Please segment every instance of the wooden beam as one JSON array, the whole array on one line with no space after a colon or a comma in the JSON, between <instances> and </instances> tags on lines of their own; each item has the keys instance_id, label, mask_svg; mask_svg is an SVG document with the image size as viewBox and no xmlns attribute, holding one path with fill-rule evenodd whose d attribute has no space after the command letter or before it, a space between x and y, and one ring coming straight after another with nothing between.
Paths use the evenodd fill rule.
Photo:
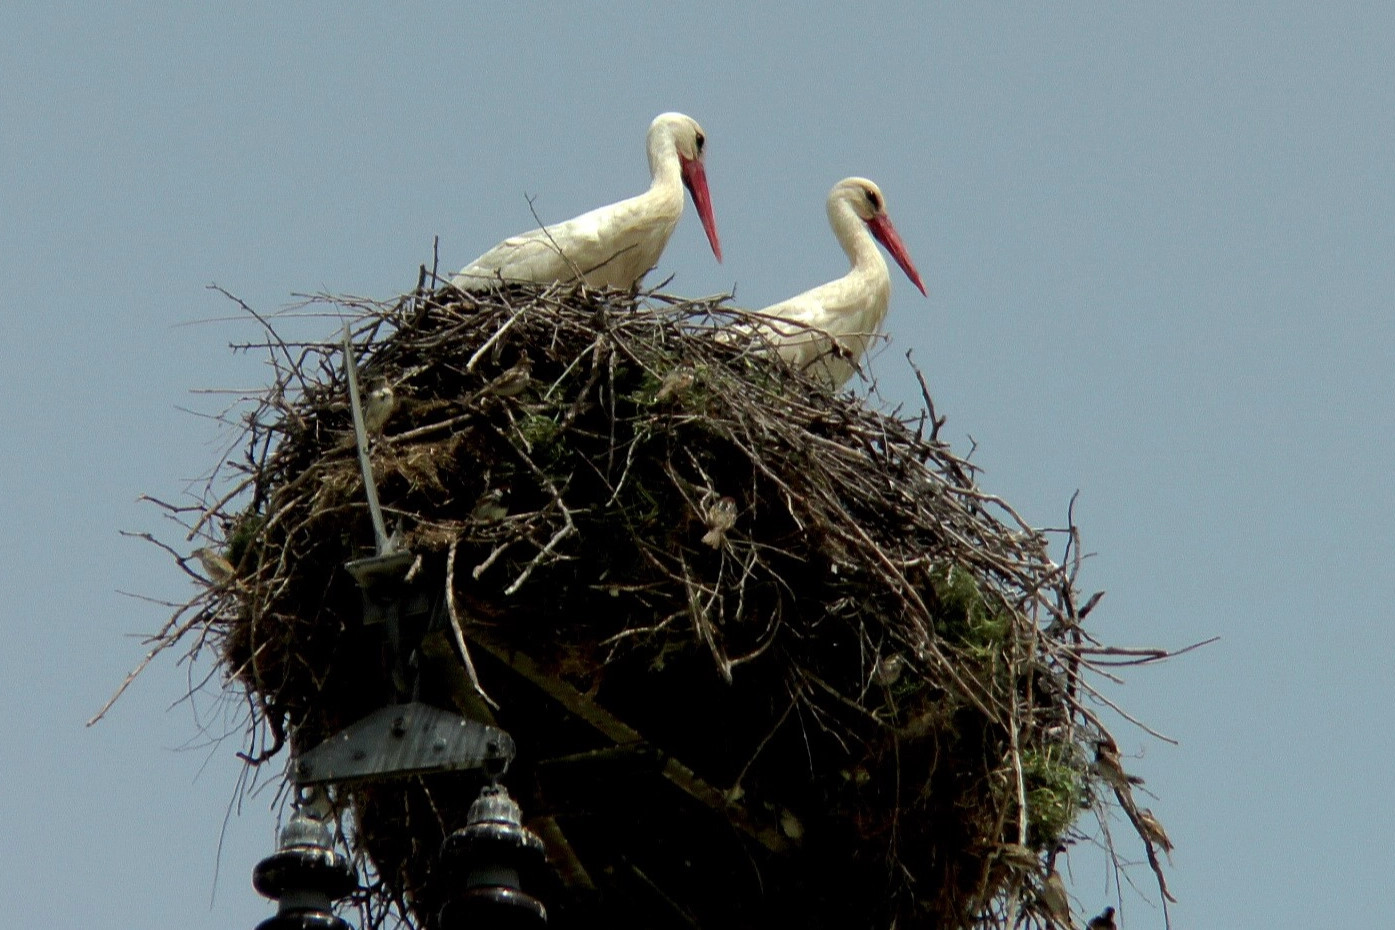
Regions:
<instances>
[{"instance_id":1,"label":"wooden beam","mask_svg":"<svg viewBox=\"0 0 1395 930\"><path fill-rule=\"evenodd\" d=\"M525 653L511 647L490 631L473 625L467 635L501 662L619 746L649 744L642 734L600 706L570 684L546 673L538 663ZM728 800L724 793L707 782L690 768L658 747L653 747L662 762L661 775L690 797L724 817L736 827L775 854L786 852L790 847L788 840L777 829L754 822L745 806Z\"/></svg>"}]
</instances>

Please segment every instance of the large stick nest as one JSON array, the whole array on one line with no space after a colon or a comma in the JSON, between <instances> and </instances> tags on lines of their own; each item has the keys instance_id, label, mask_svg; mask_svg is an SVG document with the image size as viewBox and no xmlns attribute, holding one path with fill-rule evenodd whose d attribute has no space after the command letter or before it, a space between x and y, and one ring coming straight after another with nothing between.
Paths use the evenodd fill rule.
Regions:
<instances>
[{"instance_id":1,"label":"large stick nest","mask_svg":"<svg viewBox=\"0 0 1395 930\"><path fill-rule=\"evenodd\" d=\"M371 553L374 540L353 437L341 349L335 343L286 345L267 327L277 378L246 418L242 457L223 461L198 507L168 507L191 531L214 541L208 587L156 638L157 649L187 637L216 646L227 679L249 702L250 763L309 748L377 707L413 696L507 728L521 749L504 781L547 843L553 871L540 889L560 927L602 918L614 926L1043 927L1052 919L1045 885L1082 809L1118 806L1144 836L1148 859L1163 876L1127 784L1101 778L1096 746L1114 747L1084 671L1116 654L1083 632L1075 587L1080 543L1069 526L1061 564L1048 557L1048 538L975 483L975 469L940 440L933 408L912 418L876 412L850 396L834 396L766 352L758 335L713 336L739 312L710 301L565 288L512 288L478 296L421 288L391 305L351 300L354 354L370 403L373 471L390 528L418 559L411 576L434 597L430 617L395 650L381 628L363 625L361 595L343 563ZM431 875L443 835L461 826L480 779L455 773L350 788L336 799L351 818L350 841L373 876L358 897L365 927L395 920L430 928L447 889Z\"/></svg>"}]
</instances>

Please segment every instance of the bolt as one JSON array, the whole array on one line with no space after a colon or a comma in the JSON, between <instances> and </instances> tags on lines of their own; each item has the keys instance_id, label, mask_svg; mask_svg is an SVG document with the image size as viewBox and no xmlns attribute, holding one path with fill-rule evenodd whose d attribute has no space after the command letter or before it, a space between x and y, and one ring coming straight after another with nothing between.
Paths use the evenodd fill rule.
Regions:
<instances>
[{"instance_id":1,"label":"bolt","mask_svg":"<svg viewBox=\"0 0 1395 930\"><path fill-rule=\"evenodd\" d=\"M394 736L401 737L406 733L406 722L404 716L398 716L394 718L391 727L391 731Z\"/></svg>"}]
</instances>

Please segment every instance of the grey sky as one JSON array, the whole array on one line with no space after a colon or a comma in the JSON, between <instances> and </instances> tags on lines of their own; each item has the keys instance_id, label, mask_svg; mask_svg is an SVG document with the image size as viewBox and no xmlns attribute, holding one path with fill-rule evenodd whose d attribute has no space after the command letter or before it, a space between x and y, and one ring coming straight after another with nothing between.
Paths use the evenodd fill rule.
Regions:
<instances>
[{"instance_id":1,"label":"grey sky","mask_svg":"<svg viewBox=\"0 0 1395 930\"><path fill-rule=\"evenodd\" d=\"M143 653L127 633L154 629L166 612L116 592L182 599L186 581L153 549L116 534L162 527L139 493L175 496L212 462L225 435L179 406L212 413L217 401L189 388L255 386L266 376L258 359L231 356L225 344L256 334L204 287L215 281L266 311L317 289L386 297L411 286L438 233L446 269L532 224L526 194L548 222L640 191L646 182L642 134L655 113L675 108L698 118L711 138L708 169L726 263L715 263L689 208L660 267L683 295L735 290L739 304L761 306L841 274L845 264L823 218L827 189L848 173L874 178L931 292L928 301L894 273L890 347L873 364L889 403L916 399L901 353L913 348L957 447L975 440L984 483L1041 525L1060 525L1072 492L1092 560L1085 582L1111 592L1091 620L1108 641L1176 646L1220 634L1221 643L1160 668L1131 672L1116 698L1182 744L1177 748L1119 729L1176 843L1176 925L1230 927L1388 924L1392 852L1391 565L1395 444L1395 72L1389 63L1395 16L1388 4L771 4L752 14L748 4L256 4L235 11L183 4L7 3L0 12L0 431L0 585L6 648L0 652L0 894L10 926L248 929L272 911L247 885L250 866L273 847L270 791L249 798L230 822L218 872L219 831L238 776L237 737L210 747L183 703L186 669L158 663L96 729L81 726ZM1080 857L1073 888L1091 914L1113 899L1099 862ZM1162 915L1126 888L1126 927L1160 928ZM220 705L206 698L197 709L216 731Z\"/></svg>"}]
</instances>

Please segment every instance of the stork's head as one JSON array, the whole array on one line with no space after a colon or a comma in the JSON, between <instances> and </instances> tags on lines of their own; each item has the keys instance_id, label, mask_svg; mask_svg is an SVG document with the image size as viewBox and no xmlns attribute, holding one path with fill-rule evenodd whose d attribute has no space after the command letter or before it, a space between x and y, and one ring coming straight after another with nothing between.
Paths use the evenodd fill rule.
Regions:
<instances>
[{"instance_id":1,"label":"stork's head","mask_svg":"<svg viewBox=\"0 0 1395 930\"><path fill-rule=\"evenodd\" d=\"M871 233L888 251L907 276L923 294L928 294L904 244L887 214L884 195L875 183L865 178L849 177L837 183L830 193L829 202L830 213L838 203L845 202L866 225Z\"/></svg>"},{"instance_id":2,"label":"stork's head","mask_svg":"<svg viewBox=\"0 0 1395 930\"><path fill-rule=\"evenodd\" d=\"M680 113L671 112L661 114L651 122L647 140L652 172L656 170L655 159L664 157L665 151L670 145L678 158L682 180L692 198L712 249L719 263L722 257L704 166L706 136L699 124L692 118Z\"/></svg>"}]
</instances>

